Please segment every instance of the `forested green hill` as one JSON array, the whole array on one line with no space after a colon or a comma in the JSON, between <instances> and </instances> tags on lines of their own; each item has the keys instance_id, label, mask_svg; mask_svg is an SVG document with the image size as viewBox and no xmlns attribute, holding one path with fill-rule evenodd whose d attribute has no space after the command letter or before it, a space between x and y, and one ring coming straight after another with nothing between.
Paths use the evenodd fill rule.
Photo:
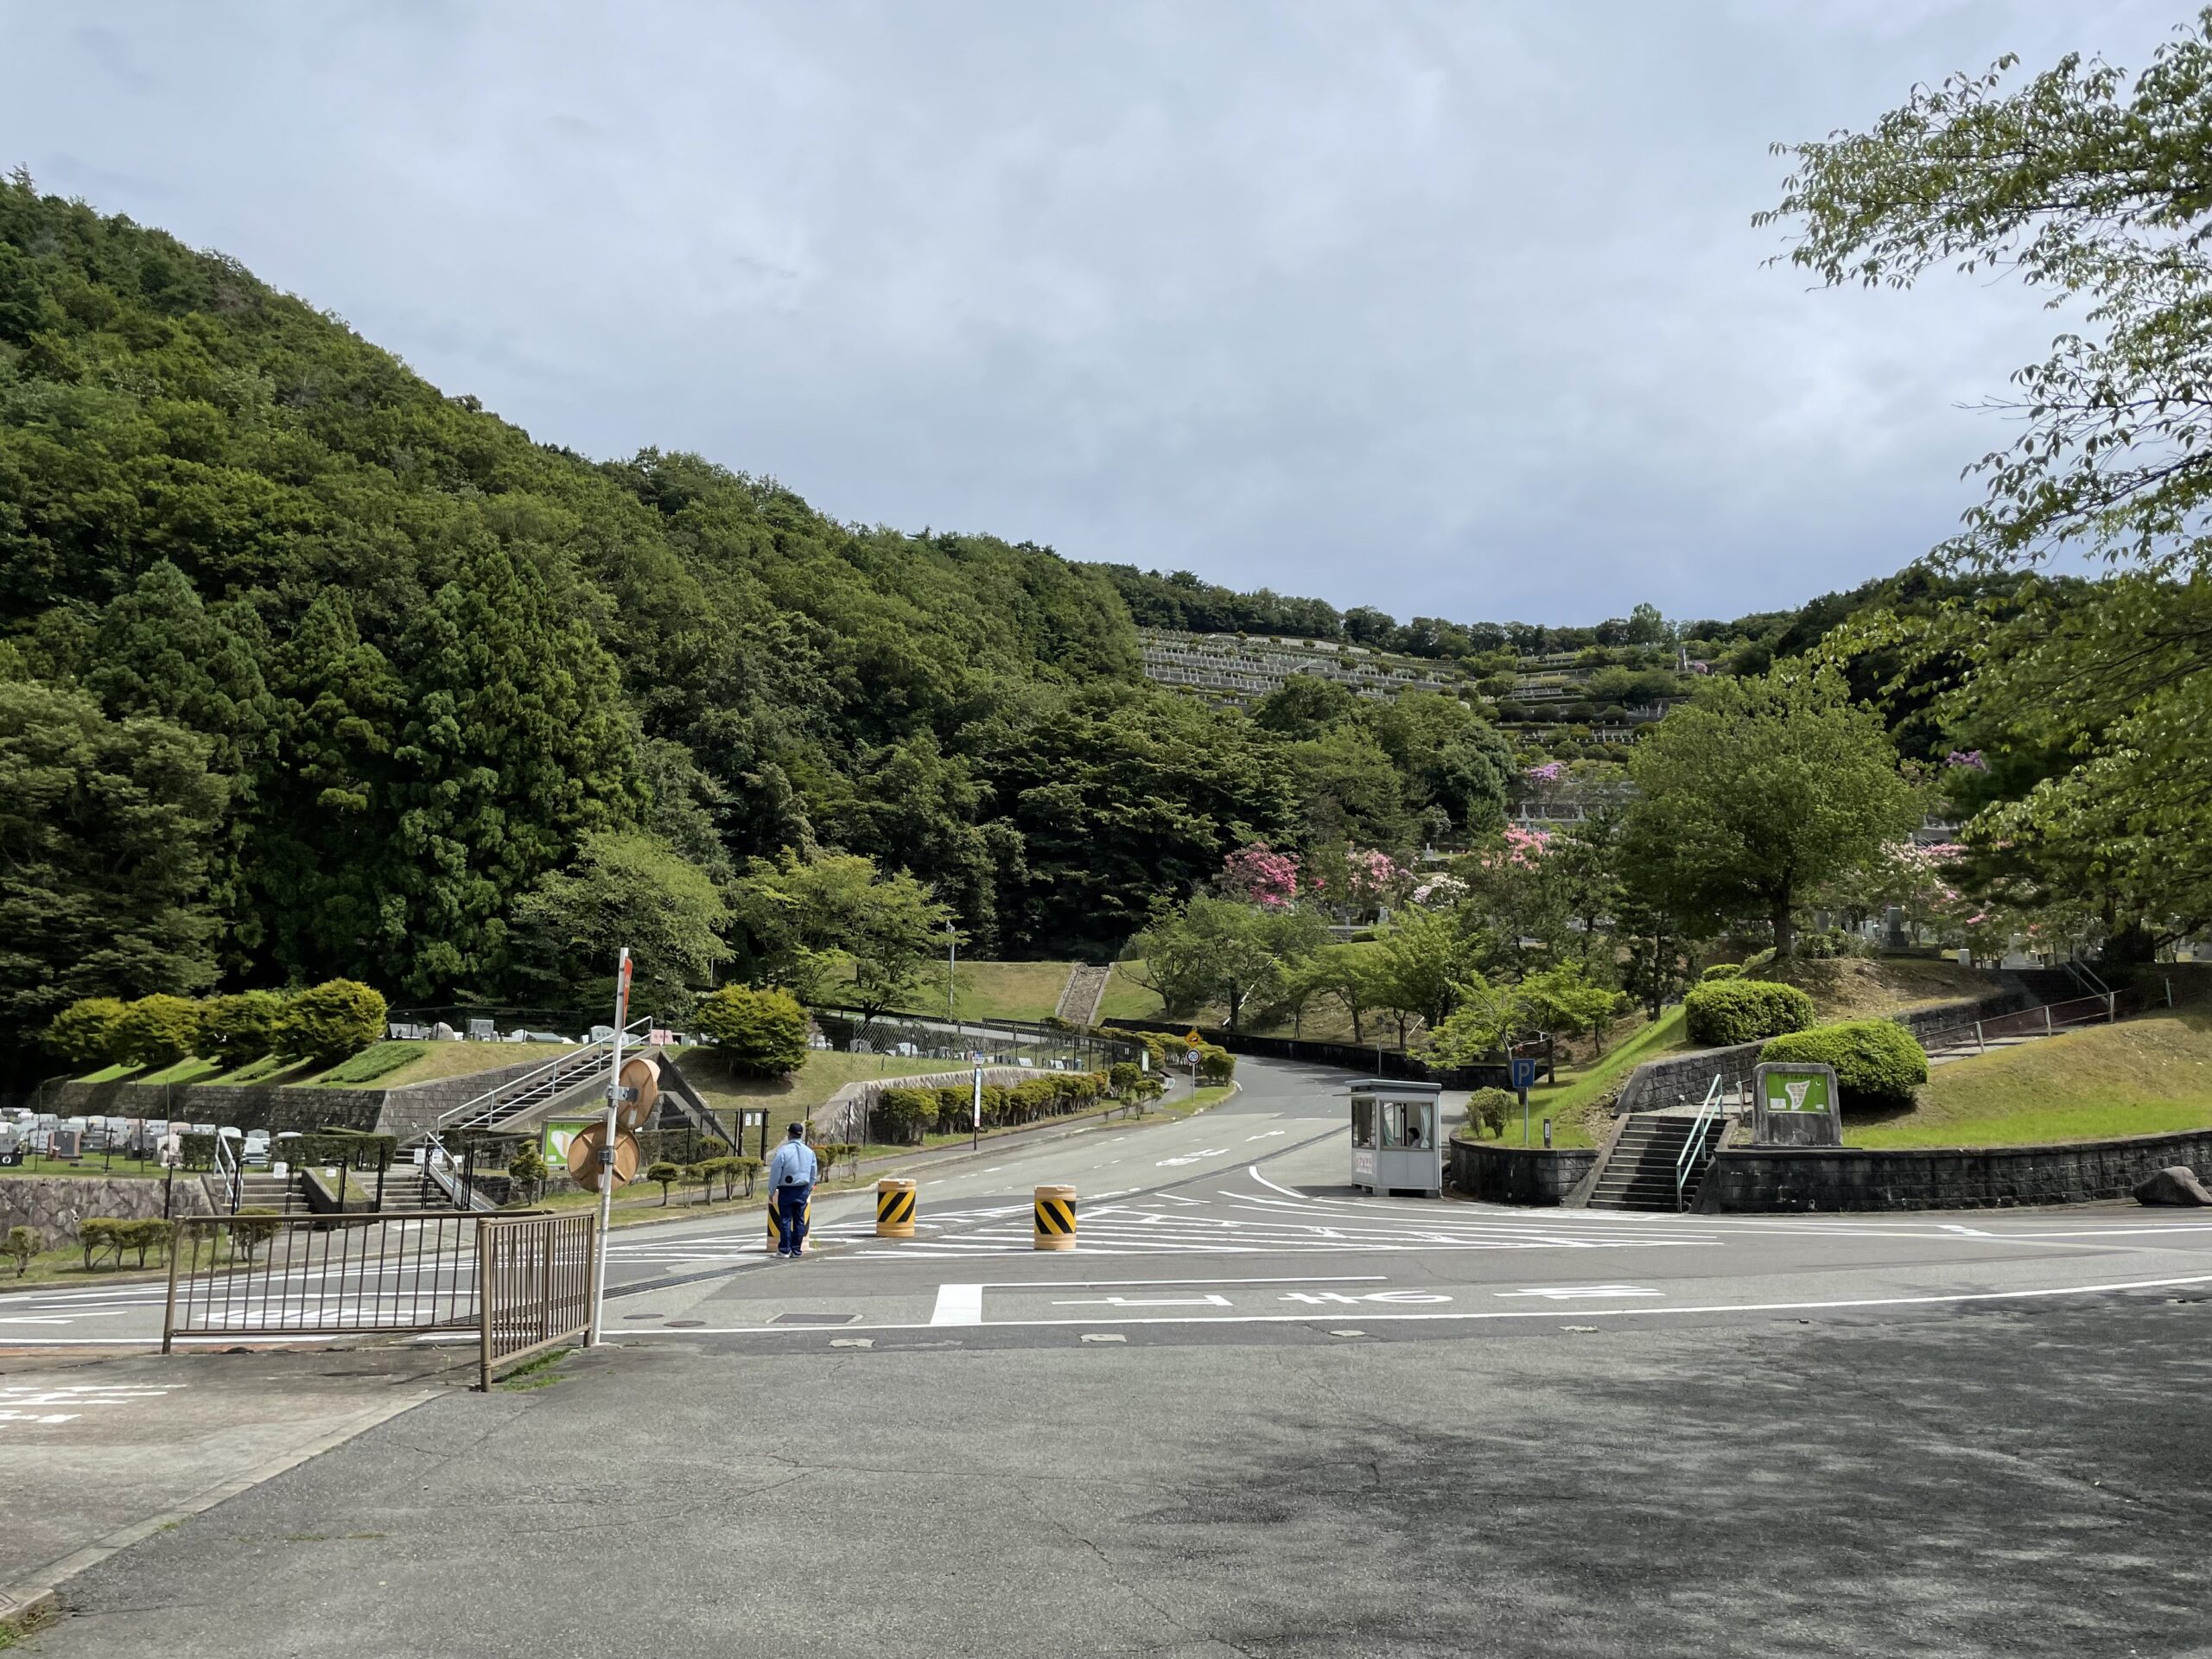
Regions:
<instances>
[{"instance_id":1,"label":"forested green hill","mask_svg":"<svg viewBox=\"0 0 2212 1659\"><path fill-rule=\"evenodd\" d=\"M954 906L977 954L1067 956L1118 946L1158 895L1186 892L1253 837L1410 837L1433 798L1434 753L1413 766L1350 712L1290 734L1156 690L1141 680L1131 616L1108 575L1033 545L840 524L782 487L682 454L596 464L436 389L334 318L164 234L36 191L22 176L0 186L0 1025L22 1030L74 996L359 976L408 1001L519 990L510 925L518 899L573 861L594 832L637 834L726 886L749 857L836 847L912 871ZM1456 703L1439 729L1464 750L1455 799L1494 816L1506 758Z\"/></svg>"}]
</instances>

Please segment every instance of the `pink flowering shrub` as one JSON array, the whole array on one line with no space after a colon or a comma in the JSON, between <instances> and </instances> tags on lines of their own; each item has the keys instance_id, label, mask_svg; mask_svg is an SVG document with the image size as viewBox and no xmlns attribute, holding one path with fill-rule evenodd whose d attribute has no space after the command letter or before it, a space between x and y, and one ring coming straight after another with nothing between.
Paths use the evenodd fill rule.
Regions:
<instances>
[{"instance_id":1,"label":"pink flowering shrub","mask_svg":"<svg viewBox=\"0 0 2212 1659\"><path fill-rule=\"evenodd\" d=\"M1266 842L1254 842L1229 855L1215 886L1222 896L1274 908L1290 906L1299 894L1300 866L1295 855L1272 850Z\"/></svg>"}]
</instances>

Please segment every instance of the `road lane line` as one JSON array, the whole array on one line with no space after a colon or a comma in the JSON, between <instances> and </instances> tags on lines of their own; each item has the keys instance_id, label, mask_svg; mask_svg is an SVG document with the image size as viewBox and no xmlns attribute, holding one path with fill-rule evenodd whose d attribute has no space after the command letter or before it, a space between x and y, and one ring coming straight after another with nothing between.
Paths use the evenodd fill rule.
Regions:
<instances>
[{"instance_id":1,"label":"road lane line","mask_svg":"<svg viewBox=\"0 0 2212 1659\"><path fill-rule=\"evenodd\" d=\"M940 1284L931 1322L931 1325L981 1325L983 1286L977 1284Z\"/></svg>"}]
</instances>

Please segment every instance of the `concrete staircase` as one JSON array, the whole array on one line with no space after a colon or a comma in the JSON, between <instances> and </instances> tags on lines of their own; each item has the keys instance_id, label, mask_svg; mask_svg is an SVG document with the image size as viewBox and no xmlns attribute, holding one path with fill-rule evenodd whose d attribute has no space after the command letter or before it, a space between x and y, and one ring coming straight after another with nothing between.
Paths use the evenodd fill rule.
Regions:
<instances>
[{"instance_id":1,"label":"concrete staircase","mask_svg":"<svg viewBox=\"0 0 2212 1659\"><path fill-rule=\"evenodd\" d=\"M1625 1119L1598 1170L1587 1206L1595 1208L1674 1212L1678 1209L1676 1182L1678 1164L1697 1121L1694 1115L1668 1112L1634 1113ZM1703 1146L1689 1166L1681 1196L1683 1205L1694 1209L1704 1174L1726 1136L1731 1119L1707 1120Z\"/></svg>"},{"instance_id":2,"label":"concrete staircase","mask_svg":"<svg viewBox=\"0 0 2212 1659\"><path fill-rule=\"evenodd\" d=\"M1112 974L1112 966L1077 963L1073 966L1055 1010L1058 1017L1077 1026L1090 1026L1096 1024L1098 1009Z\"/></svg>"},{"instance_id":3,"label":"concrete staircase","mask_svg":"<svg viewBox=\"0 0 2212 1659\"><path fill-rule=\"evenodd\" d=\"M265 1172L245 1171L238 1177L239 1193L238 1208L266 1208L286 1213L306 1211L308 1207L301 1186L301 1178L294 1173L280 1176ZM213 1173L202 1175L201 1180L215 1214L223 1215L232 1212L225 1177Z\"/></svg>"}]
</instances>

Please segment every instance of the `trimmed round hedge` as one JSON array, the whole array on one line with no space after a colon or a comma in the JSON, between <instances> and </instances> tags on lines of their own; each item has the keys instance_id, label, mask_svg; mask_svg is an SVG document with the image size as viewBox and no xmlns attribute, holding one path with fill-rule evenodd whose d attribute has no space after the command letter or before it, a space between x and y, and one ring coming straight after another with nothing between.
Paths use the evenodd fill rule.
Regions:
<instances>
[{"instance_id":1,"label":"trimmed round hedge","mask_svg":"<svg viewBox=\"0 0 2212 1659\"><path fill-rule=\"evenodd\" d=\"M1692 987L1684 998L1686 1033L1692 1043L1707 1046L1732 1046L1805 1030L1815 1023L1815 1007L1809 995L1798 988L1777 982L1727 977Z\"/></svg>"},{"instance_id":2,"label":"trimmed round hedge","mask_svg":"<svg viewBox=\"0 0 2212 1659\"><path fill-rule=\"evenodd\" d=\"M1889 1020L1872 1019L1837 1023L1777 1037L1762 1049L1762 1061L1827 1065L1834 1067L1843 1103L1866 1106L1910 1105L1917 1087L1927 1081L1929 1072L1926 1052L1904 1027Z\"/></svg>"}]
</instances>

